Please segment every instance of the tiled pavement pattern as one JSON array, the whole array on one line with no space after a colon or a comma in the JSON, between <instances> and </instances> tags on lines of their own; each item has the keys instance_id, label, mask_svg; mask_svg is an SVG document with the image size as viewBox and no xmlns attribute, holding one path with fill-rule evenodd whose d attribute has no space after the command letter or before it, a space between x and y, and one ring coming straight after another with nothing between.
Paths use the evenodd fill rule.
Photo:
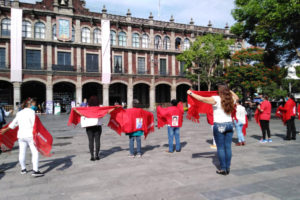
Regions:
<instances>
[{"instance_id":1,"label":"tiled pavement pattern","mask_svg":"<svg viewBox=\"0 0 300 200\"><path fill-rule=\"evenodd\" d=\"M185 120L181 132L182 152L170 154L166 153L167 147L167 131L165 127L150 134L147 140L142 140L143 158L128 158L128 138L123 135L121 137L105 126L101 138L101 160L94 162L89 161L88 144L87 137L84 129L79 128L67 127L67 116L41 116L42 122L54 136L53 157L41 157L40 164L40 170L46 174L41 178L33 178L30 174L20 175L17 144L11 152L0 154L0 168L5 171L0 174L0 200L44 200L51 199L59 200L64 199L71 200L103 200L117 199L124 200L207 200L239 200L261 200L265 199L272 200L282 199L287 200L300 200L300 134L297 141L282 141L286 129L279 120L272 119L271 124L271 130L273 137L273 143L261 144L258 141L260 134L259 128L254 122L250 122L246 139L247 144L243 147L237 147L233 145L233 156L231 172L230 176L220 176L215 173L218 163L215 150L210 149L210 144L212 137L211 127L207 125L206 118L202 118L200 124ZM29 171L31 168L29 148L27 160ZM296 127L300 130L300 123L297 119Z\"/></svg>"}]
</instances>

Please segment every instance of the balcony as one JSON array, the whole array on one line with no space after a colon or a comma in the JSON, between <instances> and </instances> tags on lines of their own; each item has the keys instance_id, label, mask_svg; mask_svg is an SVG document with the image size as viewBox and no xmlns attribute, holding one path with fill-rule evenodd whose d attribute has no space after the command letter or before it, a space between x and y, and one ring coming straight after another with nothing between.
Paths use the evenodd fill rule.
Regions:
<instances>
[{"instance_id":1,"label":"balcony","mask_svg":"<svg viewBox=\"0 0 300 200\"><path fill-rule=\"evenodd\" d=\"M55 71L62 71L73 72L77 71L75 67L72 65L52 65L52 70Z\"/></svg>"}]
</instances>

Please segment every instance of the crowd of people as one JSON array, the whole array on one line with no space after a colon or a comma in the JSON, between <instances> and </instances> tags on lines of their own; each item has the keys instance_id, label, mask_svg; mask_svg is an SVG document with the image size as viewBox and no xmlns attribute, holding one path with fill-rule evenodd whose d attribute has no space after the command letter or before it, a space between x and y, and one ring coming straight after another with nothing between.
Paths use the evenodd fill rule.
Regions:
<instances>
[{"instance_id":1,"label":"crowd of people","mask_svg":"<svg viewBox=\"0 0 300 200\"><path fill-rule=\"evenodd\" d=\"M220 166L216 173L222 175L228 175L230 172L232 153L232 139L235 128L238 139L237 146L242 146L246 145L245 138L245 134L248 122L249 112L249 108L243 106L238 96L225 84L219 84L218 91L212 92L198 92L190 90L187 91L189 107L188 114L188 118L197 121L200 113L206 113L207 117L208 123L212 125L213 132L213 136L217 149L217 155L219 160ZM81 123L81 127L86 129L91 157L90 161L100 160L100 140L102 131L103 117L109 113L111 116L108 126L120 134L123 132L129 137L129 158L142 157L141 136L146 138L149 133L154 131L154 118L152 113L139 108L139 100L133 99L133 108L125 109L120 105L101 107L97 96L93 96L86 100L78 107L74 107L70 113L69 124L76 124ZM36 110L37 106L35 101L31 99L27 99L24 103L22 108L10 124L1 130L2 135L18 126L18 132L17 136L19 143L19 160L21 167L21 174L27 174L25 163L26 150L29 145L32 154L33 176L43 176L38 167L39 154L33 139L33 130ZM157 106L157 127L160 128L167 126L168 138L168 153L174 153L173 142L175 136L175 152L181 152L180 137L180 129L183 123L183 117L184 113L183 104L173 99L170 107L164 108ZM276 116L280 117L287 127L286 140L296 140L295 118L297 114L296 104L293 96L286 97L286 103L278 108L276 112ZM266 95L262 95L262 100L257 107L255 114L255 118L260 127L262 132L261 143L272 142L270 127L271 111L272 107ZM6 123L5 118L11 111L7 112L0 106L0 129ZM135 152L134 146L135 140L137 148Z\"/></svg>"}]
</instances>

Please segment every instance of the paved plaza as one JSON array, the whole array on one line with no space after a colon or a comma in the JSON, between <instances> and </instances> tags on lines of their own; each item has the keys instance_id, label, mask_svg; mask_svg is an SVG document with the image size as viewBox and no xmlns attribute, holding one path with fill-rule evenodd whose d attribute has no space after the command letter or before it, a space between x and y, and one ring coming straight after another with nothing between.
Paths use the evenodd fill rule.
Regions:
<instances>
[{"instance_id":1,"label":"paved plaza","mask_svg":"<svg viewBox=\"0 0 300 200\"><path fill-rule=\"evenodd\" d=\"M147 140L142 140L143 158L128 158L128 139L125 135L119 136L105 125L101 137L101 161L89 162L88 140L84 129L67 126L68 115L59 116L41 116L41 120L54 137L53 151L54 155L50 157L40 157L40 170L46 174L42 178L33 178L30 174L20 175L20 168L18 162L18 143L12 151L0 155L0 168L5 171L0 174L0 200L45 200L49 199L62 200L109 200L113 199L124 200L210 200L228 199L233 200L242 199L260 200L264 199L273 200L279 199L290 200L300 200L300 137L295 141L283 141L286 129L279 120L271 119L271 132L273 136L273 143L262 144L258 143L260 136L260 130L257 124L250 122L246 139L247 144L243 147L237 147L233 145L233 156L230 176L220 176L215 173L218 163L215 150L210 148L212 136L211 128L206 122L206 118L202 117L200 124L193 123L185 119L181 133L182 152L170 154L165 152L167 148L167 132L166 127L159 129L149 135ZM27 154L27 169L31 170L31 162L29 148ZM300 130L300 123L297 119L296 126ZM233 143L237 137L235 132ZM107 125L108 118L105 119Z\"/></svg>"}]
</instances>

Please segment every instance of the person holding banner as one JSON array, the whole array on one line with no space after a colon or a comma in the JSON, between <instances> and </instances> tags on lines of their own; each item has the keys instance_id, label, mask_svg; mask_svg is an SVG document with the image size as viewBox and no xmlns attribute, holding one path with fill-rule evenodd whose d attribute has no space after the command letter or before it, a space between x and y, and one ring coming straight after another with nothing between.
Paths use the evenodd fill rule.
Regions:
<instances>
[{"instance_id":1,"label":"person holding banner","mask_svg":"<svg viewBox=\"0 0 300 200\"><path fill-rule=\"evenodd\" d=\"M263 143L272 142L270 129L269 124L269 123L271 116L271 111L272 107L270 102L268 100L268 96L264 95L263 94L262 100L263 100L260 105L258 105L257 109L259 113L258 112L259 120L262 132L262 140L260 140L260 143ZM266 140L266 133L268 137L268 140Z\"/></svg>"},{"instance_id":2,"label":"person holding banner","mask_svg":"<svg viewBox=\"0 0 300 200\"><path fill-rule=\"evenodd\" d=\"M187 91L187 94L193 98L199 101L213 106L213 127L214 137L216 141L218 158L220 163L220 169L216 171L217 174L224 175L228 175L230 172L231 159L232 155L231 147L233 131L233 121L232 117L235 112L235 102L239 99L237 95L229 89L226 84L219 84L218 87L218 95L209 97L205 97L195 94L190 90Z\"/></svg>"},{"instance_id":3,"label":"person holding banner","mask_svg":"<svg viewBox=\"0 0 300 200\"><path fill-rule=\"evenodd\" d=\"M24 109L18 112L16 116L6 129L5 127L1 132L2 136L4 134L11 129L15 129L18 125L19 129L17 135L18 140L19 144L19 160L21 167L21 174L25 174L27 173L25 160L26 162L26 150L28 146L30 147L32 158L33 171L32 176L37 177L43 176L44 174L40 172L38 167L39 163L39 153L37 148L34 143L33 134L36 116L35 117L35 112L31 107L33 106L33 102L35 102L30 98L25 101L23 105Z\"/></svg>"},{"instance_id":4,"label":"person holding banner","mask_svg":"<svg viewBox=\"0 0 300 200\"><path fill-rule=\"evenodd\" d=\"M285 140L296 140L296 129L295 125L296 109L296 103L293 95L290 95L286 97L286 101L287 100L283 108L280 108L280 111L282 111L285 117L287 127L287 131L286 135Z\"/></svg>"}]
</instances>

